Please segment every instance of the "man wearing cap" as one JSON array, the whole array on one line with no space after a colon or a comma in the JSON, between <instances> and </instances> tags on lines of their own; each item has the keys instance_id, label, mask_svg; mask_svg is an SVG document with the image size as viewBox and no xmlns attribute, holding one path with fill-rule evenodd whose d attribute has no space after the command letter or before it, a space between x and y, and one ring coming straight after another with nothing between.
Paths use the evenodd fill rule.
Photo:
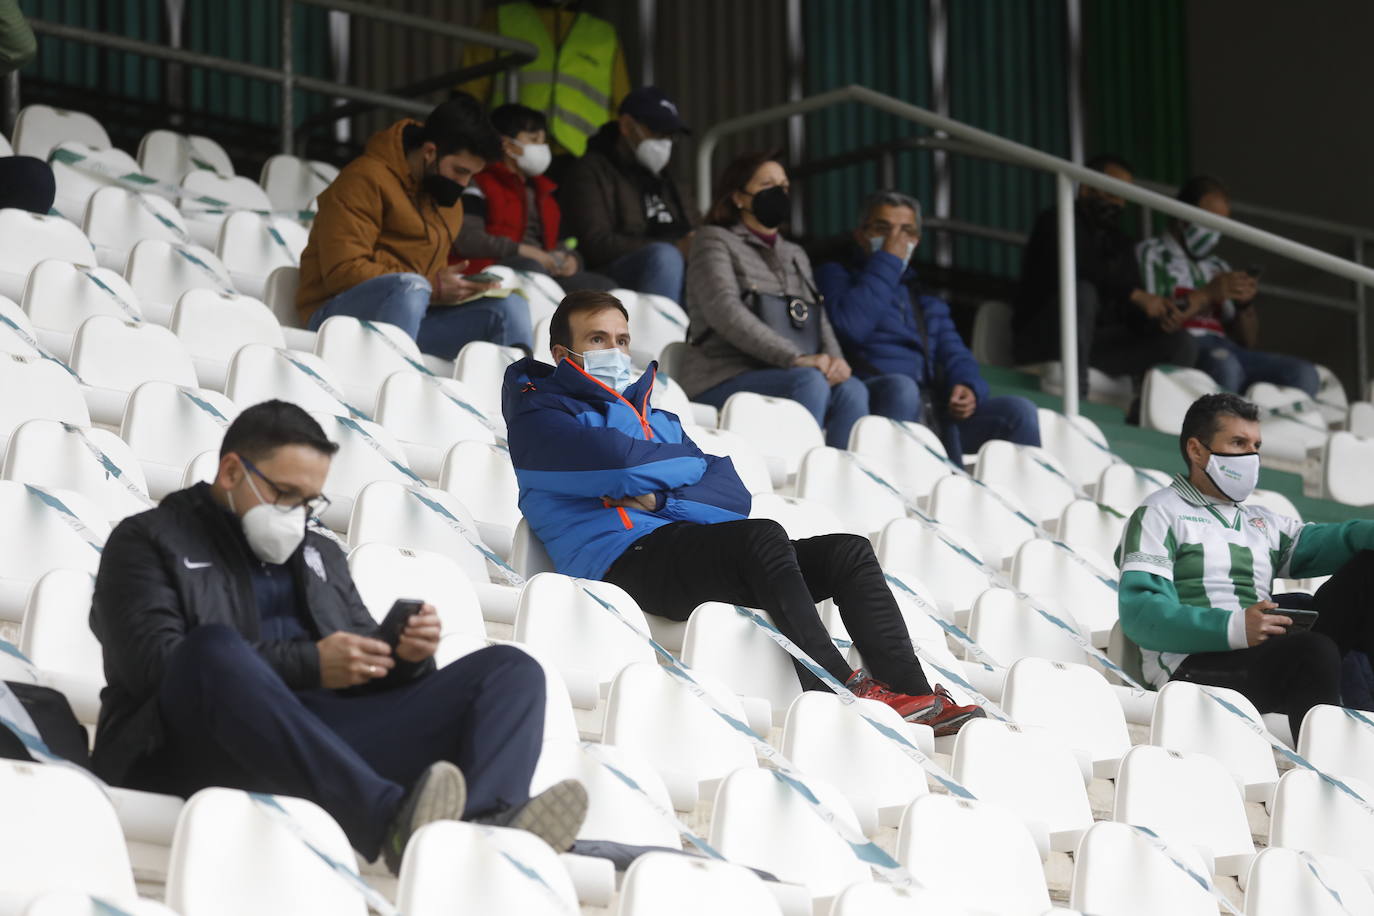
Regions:
<instances>
[{"instance_id":1,"label":"man wearing cap","mask_svg":"<svg viewBox=\"0 0 1374 916\"><path fill-rule=\"evenodd\" d=\"M572 166L563 185L561 202L568 224L568 234L576 238L588 269L611 276L621 287L681 300L686 255L699 218L666 170L675 136L688 132L675 104L657 87L644 87L630 92L621 103L618 118L605 124L589 142L586 154Z\"/></svg>"}]
</instances>

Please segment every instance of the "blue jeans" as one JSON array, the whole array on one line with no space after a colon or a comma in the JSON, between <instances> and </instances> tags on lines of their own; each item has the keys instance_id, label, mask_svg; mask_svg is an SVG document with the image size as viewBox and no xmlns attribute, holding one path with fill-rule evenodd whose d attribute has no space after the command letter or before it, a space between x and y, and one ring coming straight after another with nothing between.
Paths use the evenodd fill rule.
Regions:
<instances>
[{"instance_id":1,"label":"blue jeans","mask_svg":"<svg viewBox=\"0 0 1374 916\"><path fill-rule=\"evenodd\" d=\"M477 340L524 348L527 353L532 351L532 330L527 301L516 294L503 298L484 298L464 305L431 307L431 283L419 274L401 273L376 277L335 296L312 314L308 324L309 330L316 330L327 318L340 315L392 324L399 327L414 339L422 352L451 360L465 344Z\"/></svg>"},{"instance_id":2,"label":"blue jeans","mask_svg":"<svg viewBox=\"0 0 1374 916\"><path fill-rule=\"evenodd\" d=\"M853 377L833 387L819 370L808 367L769 369L746 371L697 395L696 401L721 408L732 393L746 391L798 401L809 411L824 430L826 444L838 448L847 448L850 431L856 421L869 413L869 393L863 382Z\"/></svg>"},{"instance_id":3,"label":"blue jeans","mask_svg":"<svg viewBox=\"0 0 1374 916\"><path fill-rule=\"evenodd\" d=\"M1310 362L1296 357L1248 349L1227 337L1216 334L1209 334L1197 338L1198 354L1196 367L1207 373L1225 390L1242 394L1250 385L1260 382L1298 388L1315 397L1320 386L1320 380L1315 366Z\"/></svg>"},{"instance_id":4,"label":"blue jeans","mask_svg":"<svg viewBox=\"0 0 1374 916\"><path fill-rule=\"evenodd\" d=\"M973 417L952 423L949 430L937 430L954 460L960 460L956 453L974 453L986 442L992 439L1001 439L1024 445L1041 446L1037 407L1026 398L1011 396L987 397L977 403ZM898 374L870 377L863 383L868 387L871 413L897 420L916 422L922 421L920 388L912 377Z\"/></svg>"},{"instance_id":5,"label":"blue jeans","mask_svg":"<svg viewBox=\"0 0 1374 916\"><path fill-rule=\"evenodd\" d=\"M621 287L643 293L662 295L680 303L682 298L685 264L683 256L675 245L665 242L651 242L638 250L624 256L597 270L609 276Z\"/></svg>"}]
</instances>

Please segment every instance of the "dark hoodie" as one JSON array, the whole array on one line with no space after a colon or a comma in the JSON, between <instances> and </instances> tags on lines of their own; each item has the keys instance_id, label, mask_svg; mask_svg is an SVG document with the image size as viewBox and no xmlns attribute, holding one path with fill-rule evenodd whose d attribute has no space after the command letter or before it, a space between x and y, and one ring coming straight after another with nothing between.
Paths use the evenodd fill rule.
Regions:
<instances>
[{"instance_id":1,"label":"dark hoodie","mask_svg":"<svg viewBox=\"0 0 1374 916\"><path fill-rule=\"evenodd\" d=\"M682 195L667 168L656 176L639 163L628 143L622 139L618 121L610 121L590 139L585 155L574 162L561 186L560 203L566 225L565 235L578 238L578 249L590 270L596 270L655 241L675 242L700 224L699 216Z\"/></svg>"}]
</instances>

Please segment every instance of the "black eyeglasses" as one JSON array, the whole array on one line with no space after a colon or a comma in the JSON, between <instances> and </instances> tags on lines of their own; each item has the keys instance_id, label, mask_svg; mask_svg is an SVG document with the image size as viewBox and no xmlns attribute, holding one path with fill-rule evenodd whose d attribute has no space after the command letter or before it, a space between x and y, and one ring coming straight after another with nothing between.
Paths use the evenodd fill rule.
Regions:
<instances>
[{"instance_id":1,"label":"black eyeglasses","mask_svg":"<svg viewBox=\"0 0 1374 916\"><path fill-rule=\"evenodd\" d=\"M308 516L317 518L331 506L330 498L323 495L303 500L290 494L281 486L269 478L250 460L239 454L240 460L249 470L263 481L272 489L274 498L269 504L280 512L289 512L303 506L306 510Z\"/></svg>"}]
</instances>

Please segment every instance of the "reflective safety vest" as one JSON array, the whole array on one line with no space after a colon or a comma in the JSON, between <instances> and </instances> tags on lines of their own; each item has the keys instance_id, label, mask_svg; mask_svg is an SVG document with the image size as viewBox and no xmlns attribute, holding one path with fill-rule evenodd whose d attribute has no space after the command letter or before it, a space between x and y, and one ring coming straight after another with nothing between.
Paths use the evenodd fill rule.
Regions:
<instances>
[{"instance_id":1,"label":"reflective safety vest","mask_svg":"<svg viewBox=\"0 0 1374 916\"><path fill-rule=\"evenodd\" d=\"M555 48L553 38L534 6L528 2L505 3L498 8L498 31L502 35L527 41L538 48L538 57L518 70L519 103L547 114L551 137L573 155L581 156L585 151L588 139L611 118L610 105L613 66L618 44L617 34L609 22L587 14L577 14L561 48ZM504 80L498 75L494 80L493 106L506 103Z\"/></svg>"}]
</instances>

